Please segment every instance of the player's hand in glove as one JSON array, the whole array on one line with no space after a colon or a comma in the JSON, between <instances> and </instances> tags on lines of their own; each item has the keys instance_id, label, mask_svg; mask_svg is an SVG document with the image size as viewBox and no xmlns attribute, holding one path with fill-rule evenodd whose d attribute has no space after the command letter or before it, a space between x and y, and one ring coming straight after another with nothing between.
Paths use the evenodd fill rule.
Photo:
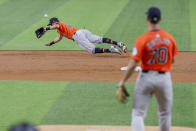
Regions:
<instances>
[{"instance_id":1,"label":"player's hand in glove","mask_svg":"<svg viewBox=\"0 0 196 131\"><path fill-rule=\"evenodd\" d=\"M124 87L124 83L122 84L123 83L119 83L118 88L117 86L116 93L115 94L117 99L122 103L126 103L127 101L127 97L129 97L129 93L127 91L125 85Z\"/></svg>"},{"instance_id":2,"label":"player's hand in glove","mask_svg":"<svg viewBox=\"0 0 196 131\"><path fill-rule=\"evenodd\" d=\"M35 32L36 35L38 39L40 38L45 34L46 30L44 27L40 27L42 28L38 28Z\"/></svg>"}]
</instances>

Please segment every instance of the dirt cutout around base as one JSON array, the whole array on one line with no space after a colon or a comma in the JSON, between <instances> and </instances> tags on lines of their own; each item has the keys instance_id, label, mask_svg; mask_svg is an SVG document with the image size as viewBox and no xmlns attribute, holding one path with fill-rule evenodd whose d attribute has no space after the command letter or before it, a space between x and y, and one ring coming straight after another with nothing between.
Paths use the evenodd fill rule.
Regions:
<instances>
[{"instance_id":1,"label":"dirt cutout around base","mask_svg":"<svg viewBox=\"0 0 196 131\"><path fill-rule=\"evenodd\" d=\"M0 69L0 80L22 80L45 81L85 81L85 82L89 81L104 82L104 81L109 82L116 82L120 80L123 75L125 71L121 71L120 68L127 65L130 59L131 52L121 55L108 53L98 54L90 54L85 51L0 51L0 62L1 60ZM172 72L172 80L175 82L196 82L196 52L180 52L176 57ZM134 73L134 75L128 81L135 81L138 73Z\"/></svg>"},{"instance_id":2,"label":"dirt cutout around base","mask_svg":"<svg viewBox=\"0 0 196 131\"><path fill-rule=\"evenodd\" d=\"M37 127L39 131L131 131L131 127L129 126L85 126L69 125L42 125ZM196 129L183 127L173 127L172 126L171 131L196 131ZM145 127L146 131L159 131L159 128L157 127L150 126L152 127Z\"/></svg>"}]
</instances>

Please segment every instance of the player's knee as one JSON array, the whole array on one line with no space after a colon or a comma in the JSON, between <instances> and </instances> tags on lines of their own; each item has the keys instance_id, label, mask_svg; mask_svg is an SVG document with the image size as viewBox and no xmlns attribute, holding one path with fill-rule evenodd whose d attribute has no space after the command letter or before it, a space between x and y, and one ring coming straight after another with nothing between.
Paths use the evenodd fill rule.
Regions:
<instances>
[{"instance_id":1,"label":"player's knee","mask_svg":"<svg viewBox=\"0 0 196 131\"><path fill-rule=\"evenodd\" d=\"M133 109L132 113L132 117L140 117L144 118L146 116L146 112L145 111Z\"/></svg>"},{"instance_id":2,"label":"player's knee","mask_svg":"<svg viewBox=\"0 0 196 131\"><path fill-rule=\"evenodd\" d=\"M102 38L102 42L105 43L111 43L111 39L107 38Z\"/></svg>"},{"instance_id":3,"label":"player's knee","mask_svg":"<svg viewBox=\"0 0 196 131\"><path fill-rule=\"evenodd\" d=\"M159 112L159 116L160 118L167 117L171 115L171 111L170 110L167 110Z\"/></svg>"}]
</instances>

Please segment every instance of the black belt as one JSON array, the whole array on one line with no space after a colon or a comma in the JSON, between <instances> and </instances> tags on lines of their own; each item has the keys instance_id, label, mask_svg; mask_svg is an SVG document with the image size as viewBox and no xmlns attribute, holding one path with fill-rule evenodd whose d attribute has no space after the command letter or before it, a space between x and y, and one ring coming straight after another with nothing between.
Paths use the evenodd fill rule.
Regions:
<instances>
[{"instance_id":1,"label":"black belt","mask_svg":"<svg viewBox=\"0 0 196 131\"><path fill-rule=\"evenodd\" d=\"M143 73L148 73L150 71L148 70L142 70ZM160 71L156 71L160 74L165 74L165 72Z\"/></svg>"},{"instance_id":2,"label":"black belt","mask_svg":"<svg viewBox=\"0 0 196 131\"><path fill-rule=\"evenodd\" d=\"M76 33L75 31L72 37L76 34L77 30ZM73 38L71 39L74 41L75 41Z\"/></svg>"}]
</instances>

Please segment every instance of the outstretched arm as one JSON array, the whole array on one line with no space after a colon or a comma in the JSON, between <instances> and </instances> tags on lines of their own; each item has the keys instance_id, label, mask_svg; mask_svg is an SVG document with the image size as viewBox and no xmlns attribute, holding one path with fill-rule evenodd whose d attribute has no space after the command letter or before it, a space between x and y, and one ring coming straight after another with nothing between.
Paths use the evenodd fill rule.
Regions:
<instances>
[{"instance_id":1,"label":"outstretched arm","mask_svg":"<svg viewBox=\"0 0 196 131\"><path fill-rule=\"evenodd\" d=\"M45 46L50 46L54 44L59 42L63 37L64 36L60 34L57 38L56 36L56 39L53 41L49 43L45 44Z\"/></svg>"}]
</instances>

